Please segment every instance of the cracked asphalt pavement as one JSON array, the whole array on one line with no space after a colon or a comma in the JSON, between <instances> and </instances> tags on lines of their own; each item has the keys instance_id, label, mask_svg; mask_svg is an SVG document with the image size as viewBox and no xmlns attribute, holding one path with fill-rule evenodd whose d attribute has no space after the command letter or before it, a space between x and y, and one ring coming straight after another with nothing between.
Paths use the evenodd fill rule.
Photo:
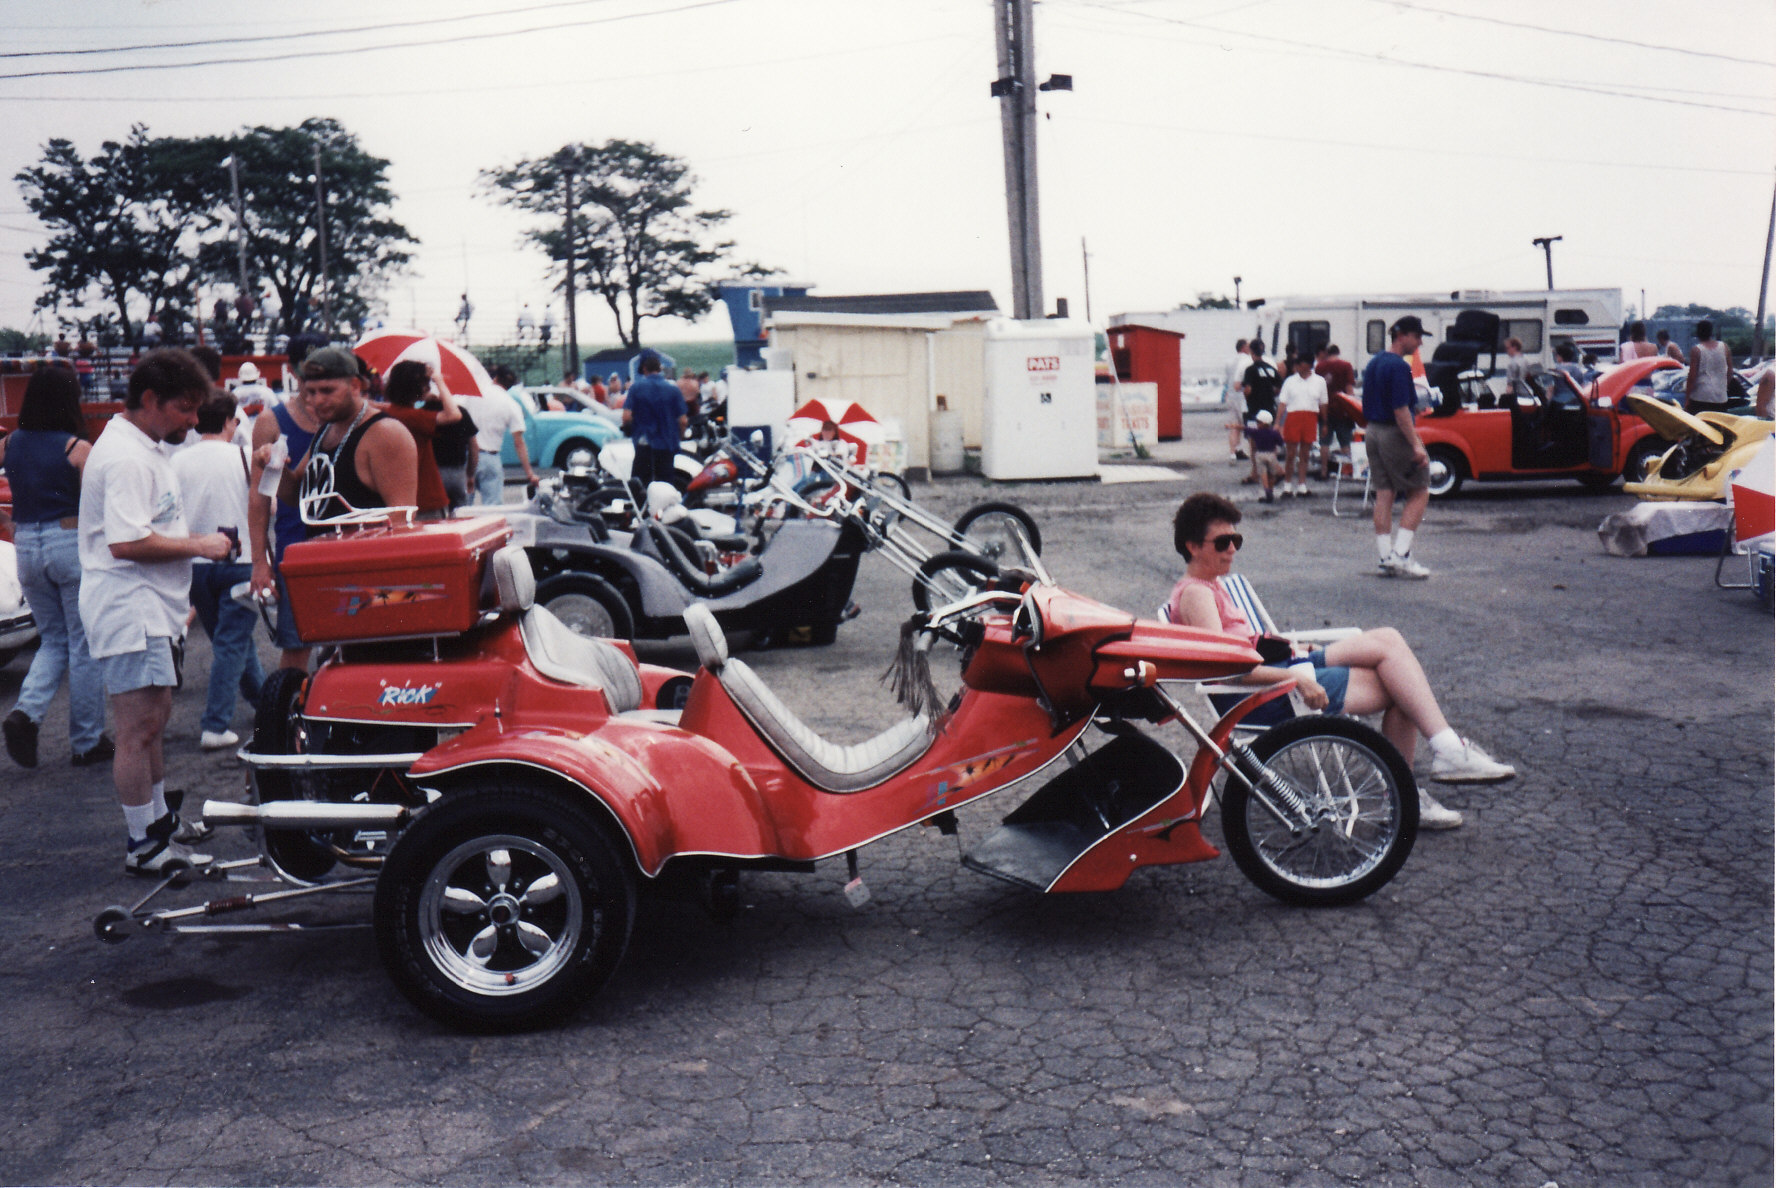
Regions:
<instances>
[{"instance_id":1,"label":"cracked asphalt pavement","mask_svg":"<svg viewBox=\"0 0 1776 1188\"><path fill-rule=\"evenodd\" d=\"M1514 784L1439 793L1469 819L1460 831L1423 835L1399 877L1363 905L1319 912L1281 906L1251 886L1228 860L1139 872L1116 894L1044 898L963 870L956 840L914 828L861 852L871 902L847 906L842 862L810 875L746 875L739 918L723 924L682 900L645 900L627 957L608 989L564 1028L514 1037L471 1037L443 1031L405 1004L382 973L368 932L96 942L92 916L147 889L121 872L121 820L106 773L68 767L64 701L51 710L37 772L3 769L0 946L0 1182L116 1184L832 1183L1326 1185L1769 1185L1772 1177L1772 619L1745 593L1714 589L1711 558L1606 558L1593 530L1628 497L1543 484L1476 488L1432 510L1416 551L1436 575L1422 584L1378 579L1366 518L1332 518L1329 495L1268 508L1248 502L1241 564L1284 627L1395 625L1415 644L1454 724L1521 771ZM919 487L920 499L947 515L983 498L1012 498L1036 513L1058 581L1148 615L1178 574L1168 519L1190 490L1249 491L1215 454L1211 419L1190 417L1194 466L1181 482L993 488L970 478ZM835 738L858 739L896 716L878 680L909 602L906 579L872 556L857 586L865 611L831 647L746 654L795 708ZM201 796L240 794L235 762L195 746L208 645L197 642L168 745L171 782ZM961 842L980 837L1022 798L1014 788L962 813ZM305 918L363 919L361 896ZM0 700L11 704L26 661L0 670ZM649 659L694 664L687 645L659 645ZM251 852L235 836L213 846L222 858Z\"/></svg>"}]
</instances>

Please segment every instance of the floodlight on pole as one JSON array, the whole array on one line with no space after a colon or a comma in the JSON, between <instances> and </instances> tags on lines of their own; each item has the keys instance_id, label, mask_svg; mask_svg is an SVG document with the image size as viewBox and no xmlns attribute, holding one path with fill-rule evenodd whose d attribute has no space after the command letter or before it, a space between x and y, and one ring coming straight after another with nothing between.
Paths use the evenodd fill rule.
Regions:
<instances>
[{"instance_id":1,"label":"floodlight on pole","mask_svg":"<svg viewBox=\"0 0 1776 1188\"><path fill-rule=\"evenodd\" d=\"M1551 237L1539 237L1532 239L1532 244L1543 249L1545 256L1547 275L1547 287L1551 292L1554 287L1552 272L1551 255L1552 243L1562 241L1564 236L1553 236Z\"/></svg>"}]
</instances>

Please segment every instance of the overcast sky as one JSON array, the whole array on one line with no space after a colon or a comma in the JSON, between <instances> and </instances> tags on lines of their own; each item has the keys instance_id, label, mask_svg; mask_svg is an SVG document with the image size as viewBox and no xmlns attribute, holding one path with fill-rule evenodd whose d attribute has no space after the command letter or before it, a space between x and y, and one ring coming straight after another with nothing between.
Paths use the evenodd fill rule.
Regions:
<instances>
[{"instance_id":1,"label":"overcast sky","mask_svg":"<svg viewBox=\"0 0 1776 1188\"><path fill-rule=\"evenodd\" d=\"M1264 295L1542 287L1544 260L1530 239L1553 234L1556 284L1623 288L1627 302L1755 306L1776 171L1776 4L1763 0L1676 4L1628 0L1047 0L1035 7L1038 72L1073 74L1075 92L1045 94L1040 156L1045 293L1085 306L1082 238L1089 248L1092 315L1170 308L1204 291ZM476 172L583 140L644 139L692 163L704 205L731 210L738 253L832 294L986 287L1011 306L990 0L312 0L297 5L215 0L2 0L8 37L0 61L0 162L8 177L35 161L50 137L70 138L88 156L139 121L159 135L199 135L334 116L389 162L397 217L421 240L413 270L386 293L393 319L446 330L465 285L477 307L476 339L510 326L520 304L548 301L541 257L518 243L524 221L479 194ZM25 326L39 286L21 253L42 238L13 185L0 199L0 325ZM696 325L645 329L655 341L729 336L720 312ZM581 297L582 340L616 340L602 305ZM279 37L108 54L19 56L28 52ZM135 67L39 78L24 73Z\"/></svg>"}]
</instances>

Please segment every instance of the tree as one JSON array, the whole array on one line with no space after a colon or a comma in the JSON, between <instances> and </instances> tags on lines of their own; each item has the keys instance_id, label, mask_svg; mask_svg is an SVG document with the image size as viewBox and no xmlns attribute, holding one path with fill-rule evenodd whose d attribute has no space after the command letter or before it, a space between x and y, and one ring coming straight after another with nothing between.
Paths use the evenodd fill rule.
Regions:
<instances>
[{"instance_id":1,"label":"tree","mask_svg":"<svg viewBox=\"0 0 1776 1188\"><path fill-rule=\"evenodd\" d=\"M136 319L190 303L194 296L196 242L211 223L212 197L205 190L194 160L192 142L169 138L155 139L138 123L124 141L104 141L99 155L84 161L71 141L56 138L44 146L42 161L14 175L28 209L51 230L47 245L26 252L27 265L45 275L45 291L37 298L37 307L59 311L64 302L79 308L93 301L109 302L108 314L82 320L82 326L100 332L111 329L133 342Z\"/></svg>"},{"instance_id":2,"label":"tree","mask_svg":"<svg viewBox=\"0 0 1776 1188\"><path fill-rule=\"evenodd\" d=\"M624 346L639 347L643 320L666 317L696 319L714 306L714 269L763 276L773 271L757 265L729 263L733 242L716 239L718 229L732 217L727 210L693 210L692 192L697 182L687 163L644 142L612 140L601 145L571 144L550 155L481 173L482 183L494 200L549 219L549 224L526 232L526 240L544 250L564 288L570 243L577 275L576 288L600 295L610 311ZM568 218L570 174L572 179L572 216Z\"/></svg>"},{"instance_id":3,"label":"tree","mask_svg":"<svg viewBox=\"0 0 1776 1188\"><path fill-rule=\"evenodd\" d=\"M224 161L232 154L238 159L250 278L263 278L277 294L277 327L291 336L310 328L326 335L355 330L372 312L387 281L408 264L416 239L388 214L394 197L387 184L388 161L364 152L354 135L333 119L314 118L294 128L255 127L229 137L205 138L219 224L225 220L229 232L210 236L200 249L203 273L216 282L234 282L239 274L231 196ZM325 301L314 181L317 147L323 187L327 262ZM321 310L330 303L333 324L322 325Z\"/></svg>"},{"instance_id":4,"label":"tree","mask_svg":"<svg viewBox=\"0 0 1776 1188\"><path fill-rule=\"evenodd\" d=\"M1194 304L1188 303L1181 303L1179 309L1196 309L1203 310L1216 309L1229 310L1237 308L1233 300L1223 295L1216 295L1207 291L1197 293L1197 300Z\"/></svg>"},{"instance_id":5,"label":"tree","mask_svg":"<svg viewBox=\"0 0 1776 1188\"><path fill-rule=\"evenodd\" d=\"M1724 343L1737 355L1750 355L1754 344L1754 313L1742 307L1720 309L1692 303L1685 305L1668 304L1659 306L1654 315L1654 319L1669 319L1693 322L1706 319L1713 323L1716 338ZM1770 340L1769 326L1776 324L1766 318L1766 341Z\"/></svg>"}]
</instances>

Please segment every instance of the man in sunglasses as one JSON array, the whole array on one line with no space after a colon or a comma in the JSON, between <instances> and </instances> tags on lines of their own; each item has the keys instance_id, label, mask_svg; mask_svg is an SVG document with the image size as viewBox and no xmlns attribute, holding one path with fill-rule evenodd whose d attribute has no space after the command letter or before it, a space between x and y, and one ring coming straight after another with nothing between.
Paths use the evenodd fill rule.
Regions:
<instances>
[{"instance_id":1,"label":"man in sunglasses","mask_svg":"<svg viewBox=\"0 0 1776 1188\"><path fill-rule=\"evenodd\" d=\"M1384 627L1335 641L1284 668L1259 666L1241 680L1259 686L1293 678L1300 700L1311 710L1355 716L1382 713L1382 732L1411 764L1420 734L1428 738L1432 751L1431 780L1447 783L1492 783L1514 778L1515 769L1492 759L1481 747L1459 736L1446 721L1419 662L1399 631ZM1218 631L1254 642L1258 635L1218 580L1230 573L1244 538L1236 529L1242 515L1237 506L1222 496L1204 492L1188 497L1174 518L1174 546L1187 563L1187 574L1177 583L1166 605L1172 622ZM1420 788L1420 826L1427 829L1450 829L1462 824L1461 814L1441 804Z\"/></svg>"}]
</instances>

